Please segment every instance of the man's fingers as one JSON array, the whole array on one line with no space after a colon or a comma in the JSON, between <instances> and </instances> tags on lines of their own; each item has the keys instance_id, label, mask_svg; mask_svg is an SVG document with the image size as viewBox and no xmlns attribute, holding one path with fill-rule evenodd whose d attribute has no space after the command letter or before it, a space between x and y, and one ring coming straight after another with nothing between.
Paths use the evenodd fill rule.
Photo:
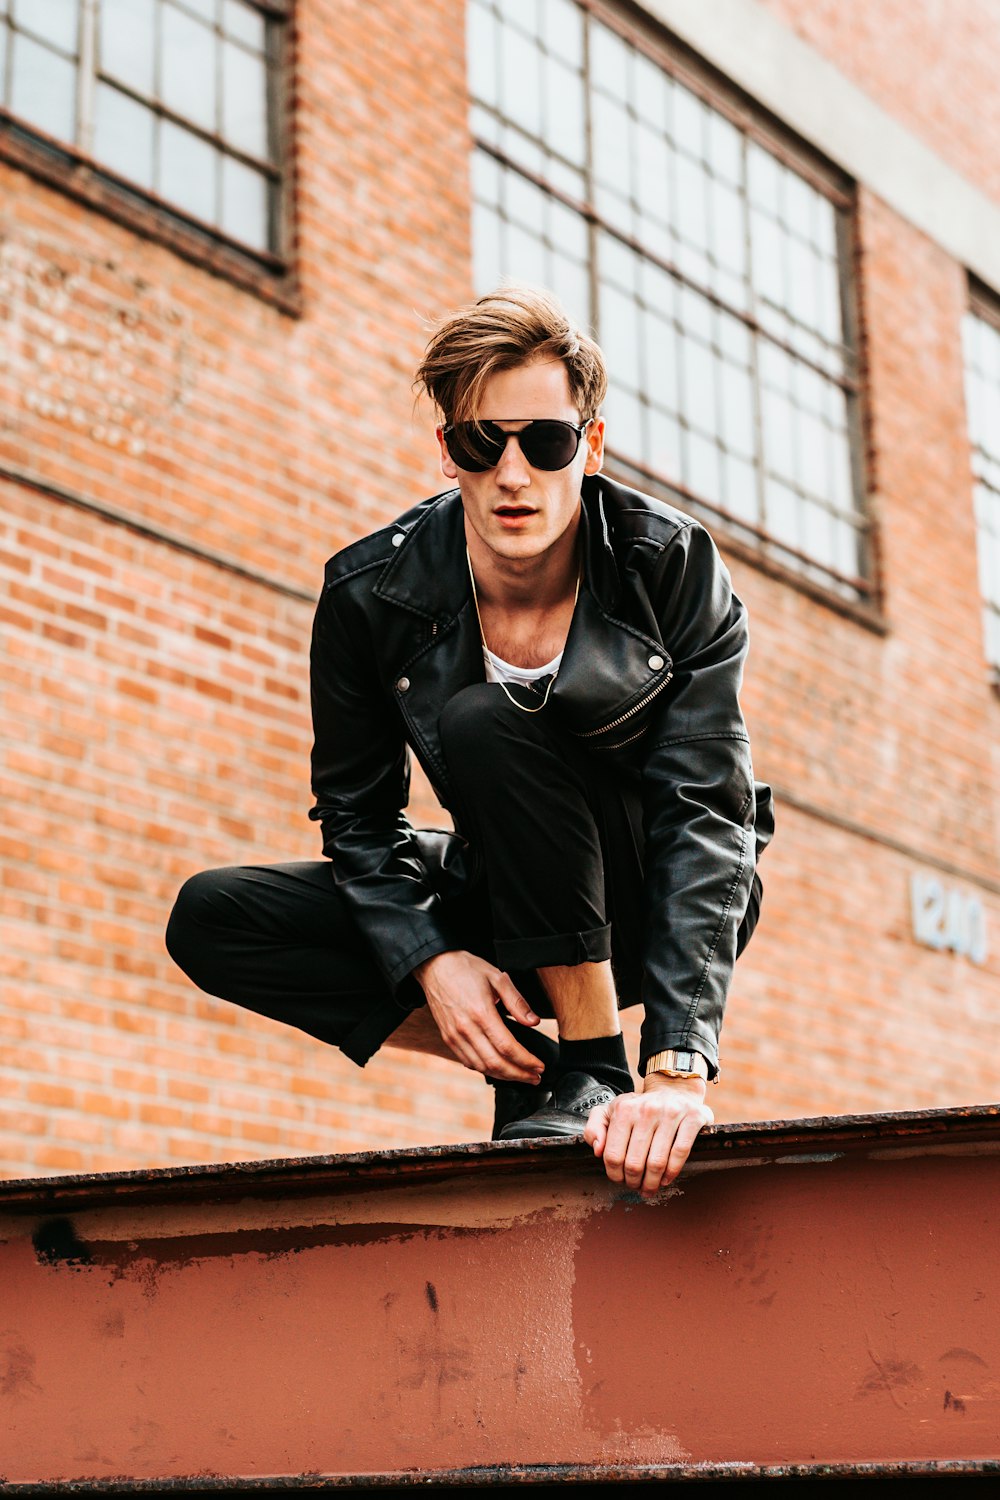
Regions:
<instances>
[{"instance_id":1,"label":"man's fingers","mask_svg":"<svg viewBox=\"0 0 1000 1500\"><path fill-rule=\"evenodd\" d=\"M595 1156L601 1157L605 1148L610 1112L610 1104L596 1106L589 1114L584 1131L584 1138L593 1148Z\"/></svg>"},{"instance_id":2,"label":"man's fingers","mask_svg":"<svg viewBox=\"0 0 1000 1500\"><path fill-rule=\"evenodd\" d=\"M467 1031L461 1036L462 1050L459 1055L466 1065L489 1076L509 1081L535 1083L540 1080L542 1065L534 1055L516 1043L499 1021L495 1011L491 1006L489 1014L476 1029Z\"/></svg>"},{"instance_id":3,"label":"man's fingers","mask_svg":"<svg viewBox=\"0 0 1000 1500\"><path fill-rule=\"evenodd\" d=\"M512 1018L528 1026L538 1025L539 1019L515 986L509 975L502 971L497 971L491 982L495 992Z\"/></svg>"},{"instance_id":4,"label":"man's fingers","mask_svg":"<svg viewBox=\"0 0 1000 1500\"><path fill-rule=\"evenodd\" d=\"M486 1041L507 1063L519 1069L530 1071L532 1075L540 1075L543 1067L538 1058L515 1039L501 1022L495 1010L491 1008L489 1016L484 1019L482 1030Z\"/></svg>"},{"instance_id":5,"label":"man's fingers","mask_svg":"<svg viewBox=\"0 0 1000 1500\"><path fill-rule=\"evenodd\" d=\"M673 1122L663 1122L655 1131L650 1142L646 1157L645 1169L639 1191L644 1194L654 1194L661 1187L668 1164L672 1147L676 1139Z\"/></svg>"},{"instance_id":6,"label":"man's fingers","mask_svg":"<svg viewBox=\"0 0 1000 1500\"><path fill-rule=\"evenodd\" d=\"M633 1190L638 1190L643 1182L647 1164L647 1157L657 1129L657 1121L640 1114L633 1124L623 1167L625 1184Z\"/></svg>"},{"instance_id":7,"label":"man's fingers","mask_svg":"<svg viewBox=\"0 0 1000 1500\"><path fill-rule=\"evenodd\" d=\"M620 1182L624 1181L624 1166L633 1122L628 1111L615 1107L619 1100L615 1100L608 1108L609 1112L609 1124L603 1152L603 1158L607 1176L613 1181Z\"/></svg>"},{"instance_id":8,"label":"man's fingers","mask_svg":"<svg viewBox=\"0 0 1000 1500\"><path fill-rule=\"evenodd\" d=\"M691 1149L698 1134L703 1126L712 1122L713 1117L711 1111L706 1108L703 1112L688 1114L682 1120L674 1138L663 1179L665 1186L676 1178L687 1161Z\"/></svg>"}]
</instances>

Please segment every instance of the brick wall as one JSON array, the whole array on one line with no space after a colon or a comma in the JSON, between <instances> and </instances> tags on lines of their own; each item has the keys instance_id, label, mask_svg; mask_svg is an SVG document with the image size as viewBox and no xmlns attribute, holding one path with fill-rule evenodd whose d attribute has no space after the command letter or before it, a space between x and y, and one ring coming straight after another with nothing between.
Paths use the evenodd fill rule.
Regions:
<instances>
[{"instance_id":1,"label":"brick wall","mask_svg":"<svg viewBox=\"0 0 1000 1500\"><path fill-rule=\"evenodd\" d=\"M462 3L300 1L295 94L298 258L304 314L294 318L22 173L0 166L0 459L38 480L1 485L1 711L0 1173L13 1174L325 1151L482 1137L488 1117L486 1085L455 1066L389 1053L362 1073L320 1043L198 993L168 961L161 933L175 890L190 872L212 865L315 857L319 844L308 810L307 639L324 558L440 485L425 417L413 413L409 382L422 342L421 319L467 296L470 282ZM734 982L715 1106L720 1118L957 1103L994 1096L1000 1041L1000 883L998 877L1000 703L985 685L959 339L965 273L928 240L862 190L857 224L871 475L882 561L887 629L877 633L734 558L734 577L753 614L753 654L745 692L758 772L779 787L779 836L766 858L765 918ZM863 8L772 3L958 168L983 180L1000 157L1000 131L984 86L981 111L964 111L949 83L963 68L996 73L1000 39L980 31L983 5L888 7L890 46L871 56ZM907 902L910 873L943 869L943 878L984 898L995 949L984 967L913 943ZM939 60L932 101L919 69L931 53ZM426 791L417 790L417 818L434 817Z\"/></svg>"}]
</instances>

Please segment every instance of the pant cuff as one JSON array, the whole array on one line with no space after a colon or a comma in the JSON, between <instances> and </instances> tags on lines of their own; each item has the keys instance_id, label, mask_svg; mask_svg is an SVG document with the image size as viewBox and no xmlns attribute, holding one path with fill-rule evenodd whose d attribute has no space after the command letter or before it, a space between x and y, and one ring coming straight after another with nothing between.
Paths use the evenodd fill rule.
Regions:
<instances>
[{"instance_id":1,"label":"pant cuff","mask_svg":"<svg viewBox=\"0 0 1000 1500\"><path fill-rule=\"evenodd\" d=\"M423 994L415 980L407 976L398 988L395 996L371 1007L348 1035L339 1042L339 1049L358 1066L363 1067L410 1014L424 1003Z\"/></svg>"},{"instance_id":2,"label":"pant cuff","mask_svg":"<svg viewBox=\"0 0 1000 1500\"><path fill-rule=\"evenodd\" d=\"M611 958L611 925L606 924L601 927L583 931L526 939L495 940L497 965L506 971L552 966L573 966L587 962L600 962Z\"/></svg>"}]
</instances>

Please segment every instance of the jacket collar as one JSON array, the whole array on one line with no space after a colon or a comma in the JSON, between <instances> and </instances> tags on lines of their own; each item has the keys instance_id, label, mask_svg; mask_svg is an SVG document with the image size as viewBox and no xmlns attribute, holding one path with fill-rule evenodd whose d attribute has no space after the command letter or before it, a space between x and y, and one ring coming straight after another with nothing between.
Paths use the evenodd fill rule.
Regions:
<instances>
[{"instance_id":1,"label":"jacket collar","mask_svg":"<svg viewBox=\"0 0 1000 1500\"><path fill-rule=\"evenodd\" d=\"M379 577L374 589L375 595L442 625L454 620L470 597L463 510L460 494L457 489L425 503L426 507L412 526ZM601 475L585 476L581 490L584 572L582 581L603 609L612 610L619 598L620 584L603 494L607 482Z\"/></svg>"}]
</instances>

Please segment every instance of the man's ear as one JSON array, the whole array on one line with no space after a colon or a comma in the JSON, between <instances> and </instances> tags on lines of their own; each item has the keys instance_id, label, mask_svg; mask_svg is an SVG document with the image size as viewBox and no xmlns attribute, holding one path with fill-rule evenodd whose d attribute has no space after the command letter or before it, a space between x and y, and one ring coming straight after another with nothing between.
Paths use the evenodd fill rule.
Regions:
<instances>
[{"instance_id":1,"label":"man's ear","mask_svg":"<svg viewBox=\"0 0 1000 1500\"><path fill-rule=\"evenodd\" d=\"M584 473L588 475L599 473L603 465L605 424L603 418L599 418L592 421L585 434L587 446L587 456L584 469Z\"/></svg>"},{"instance_id":2,"label":"man's ear","mask_svg":"<svg viewBox=\"0 0 1000 1500\"><path fill-rule=\"evenodd\" d=\"M448 478L453 480L458 478L458 470L452 459L443 436L443 425L438 425L435 430L440 450L440 461L443 474Z\"/></svg>"}]
</instances>

